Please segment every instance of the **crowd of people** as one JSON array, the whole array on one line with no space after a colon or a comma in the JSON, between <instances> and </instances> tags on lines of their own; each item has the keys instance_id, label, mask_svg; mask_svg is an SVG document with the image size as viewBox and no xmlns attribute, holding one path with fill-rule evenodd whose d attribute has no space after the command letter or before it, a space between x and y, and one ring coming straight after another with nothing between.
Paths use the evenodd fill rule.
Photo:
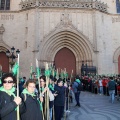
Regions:
<instances>
[{"instance_id":1,"label":"crowd of people","mask_svg":"<svg viewBox=\"0 0 120 120\"><path fill-rule=\"evenodd\" d=\"M66 117L66 113L69 112L69 103L74 101L73 100L73 94L76 102L75 107L81 107L80 100L80 95L81 91L88 91L97 94L97 93L105 95L109 95L110 97L111 102L114 103L114 101L115 95L119 95L118 90L118 86L120 86L120 78L119 76L115 77L97 76L90 77L86 76L81 77L77 75L72 81L69 79L65 79L59 78L57 79L51 75L50 75L48 79L45 75L40 76L39 80L35 78L29 79L27 81L26 77L21 78L19 82L19 88L18 90L16 87L16 83L17 81L15 76L11 73L7 73L2 76L1 80L0 89L0 120L18 120L18 118L21 120L60 120L64 117ZM19 89L19 95L18 97L17 93ZM17 114L18 110L19 108L19 115Z\"/></svg>"},{"instance_id":2,"label":"crowd of people","mask_svg":"<svg viewBox=\"0 0 120 120\"><path fill-rule=\"evenodd\" d=\"M23 77L19 82L19 96L17 96L18 88L17 90L16 85L17 81L15 76L11 73L7 73L3 75L1 79L0 90L0 120L18 120L18 117L21 120L61 120L61 118L65 117L66 112L70 112L69 109L69 101L73 102L71 101L73 101L72 95L73 97L73 90L75 94L76 104L76 106L80 107L79 99L80 91L78 91L76 87L80 84L80 80L79 77L76 77L75 80L76 81L72 86L69 79L63 79L61 78L57 79L51 75L50 75L49 79L49 83L45 75L40 76L39 80L35 78L26 80L26 77ZM17 113L19 107L19 116L17 114Z\"/></svg>"},{"instance_id":3,"label":"crowd of people","mask_svg":"<svg viewBox=\"0 0 120 120\"><path fill-rule=\"evenodd\" d=\"M120 76L118 75L114 76L108 76L110 77L106 76L99 76L95 77L97 76L92 76L90 77L86 76L82 77L81 82L82 80L83 85L83 89L84 91L88 91L93 93L103 95L110 96L109 98L110 102L114 103L115 95L117 98L117 100L119 100L120 94Z\"/></svg>"}]
</instances>

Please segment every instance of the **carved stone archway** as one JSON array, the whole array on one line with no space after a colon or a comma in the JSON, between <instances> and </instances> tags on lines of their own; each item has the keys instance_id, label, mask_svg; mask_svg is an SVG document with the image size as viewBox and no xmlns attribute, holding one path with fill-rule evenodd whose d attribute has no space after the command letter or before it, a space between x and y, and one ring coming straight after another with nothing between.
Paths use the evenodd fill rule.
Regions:
<instances>
[{"instance_id":1,"label":"carved stone archway","mask_svg":"<svg viewBox=\"0 0 120 120\"><path fill-rule=\"evenodd\" d=\"M53 62L56 54L59 50L63 48L67 48L71 50L74 54L76 59L76 74L78 74L80 73L80 69L82 64L82 61L87 61L88 66L93 65L94 59L93 61L94 56L92 44L90 42L87 38L86 36L85 36L73 26L71 25L67 26L65 23L65 27L63 24L61 24L53 31L46 36L43 41L40 45L39 54L39 59L41 67L43 67L44 63L42 62ZM67 24L69 24L68 22Z\"/></svg>"}]
</instances>

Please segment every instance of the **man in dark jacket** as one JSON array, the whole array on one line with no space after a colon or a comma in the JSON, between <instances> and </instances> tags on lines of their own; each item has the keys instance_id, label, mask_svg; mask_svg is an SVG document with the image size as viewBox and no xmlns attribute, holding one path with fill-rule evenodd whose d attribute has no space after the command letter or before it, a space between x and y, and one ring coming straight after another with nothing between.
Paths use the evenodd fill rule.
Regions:
<instances>
[{"instance_id":1,"label":"man in dark jacket","mask_svg":"<svg viewBox=\"0 0 120 120\"><path fill-rule=\"evenodd\" d=\"M110 97L110 101L113 103L114 103L115 93L115 86L116 84L114 80L113 81L113 77L110 77L110 81L108 83L108 88Z\"/></svg>"},{"instance_id":2,"label":"man in dark jacket","mask_svg":"<svg viewBox=\"0 0 120 120\"><path fill-rule=\"evenodd\" d=\"M65 97L65 86L64 88L62 79L59 78L57 82L57 85L55 85L55 93L58 94L55 98L54 102L55 116L55 120L61 120L61 119L63 115L64 111Z\"/></svg>"},{"instance_id":3,"label":"man in dark jacket","mask_svg":"<svg viewBox=\"0 0 120 120\"><path fill-rule=\"evenodd\" d=\"M76 78L72 86L74 94L75 94L76 106L80 107L80 102L79 97L80 99L80 92L82 91L78 90L79 83L80 84L82 84L80 80L79 76L76 76Z\"/></svg>"}]
</instances>

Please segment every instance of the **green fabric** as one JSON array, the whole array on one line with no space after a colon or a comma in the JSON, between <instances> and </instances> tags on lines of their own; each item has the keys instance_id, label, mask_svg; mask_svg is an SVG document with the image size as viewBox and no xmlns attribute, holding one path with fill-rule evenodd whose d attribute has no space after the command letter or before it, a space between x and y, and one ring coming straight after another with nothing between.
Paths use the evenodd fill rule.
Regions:
<instances>
[{"instance_id":1,"label":"green fabric","mask_svg":"<svg viewBox=\"0 0 120 120\"><path fill-rule=\"evenodd\" d=\"M78 79L74 80L80 84L82 82Z\"/></svg>"},{"instance_id":2,"label":"green fabric","mask_svg":"<svg viewBox=\"0 0 120 120\"><path fill-rule=\"evenodd\" d=\"M12 73L15 75L17 75L18 67L19 69L18 63L15 63L15 64L12 69Z\"/></svg>"},{"instance_id":3,"label":"green fabric","mask_svg":"<svg viewBox=\"0 0 120 120\"><path fill-rule=\"evenodd\" d=\"M24 79L20 79L20 82L24 82Z\"/></svg>"},{"instance_id":4,"label":"green fabric","mask_svg":"<svg viewBox=\"0 0 120 120\"><path fill-rule=\"evenodd\" d=\"M24 89L22 93L25 94L31 95L32 97L36 96L35 93L32 93L32 94L27 91L29 90L25 89Z\"/></svg>"},{"instance_id":5,"label":"green fabric","mask_svg":"<svg viewBox=\"0 0 120 120\"><path fill-rule=\"evenodd\" d=\"M43 92L44 88L42 88L44 87L40 88L40 91Z\"/></svg>"},{"instance_id":6,"label":"green fabric","mask_svg":"<svg viewBox=\"0 0 120 120\"><path fill-rule=\"evenodd\" d=\"M50 89L54 91L54 86L51 84L49 84L48 88L49 86L49 90Z\"/></svg>"},{"instance_id":7,"label":"green fabric","mask_svg":"<svg viewBox=\"0 0 120 120\"><path fill-rule=\"evenodd\" d=\"M41 71L38 67L36 68L37 74L37 78L39 78L41 73Z\"/></svg>"},{"instance_id":8,"label":"green fabric","mask_svg":"<svg viewBox=\"0 0 120 120\"><path fill-rule=\"evenodd\" d=\"M50 70L45 70L45 76L49 77L51 73L50 74Z\"/></svg>"},{"instance_id":9,"label":"green fabric","mask_svg":"<svg viewBox=\"0 0 120 120\"><path fill-rule=\"evenodd\" d=\"M43 109L42 102L38 100L40 107L41 112Z\"/></svg>"},{"instance_id":10,"label":"green fabric","mask_svg":"<svg viewBox=\"0 0 120 120\"><path fill-rule=\"evenodd\" d=\"M5 90L3 86L1 88L0 86L0 91L6 92L7 94L11 96L12 94L15 98L17 96L14 94L15 90L15 86L14 88L13 86L11 90Z\"/></svg>"}]
</instances>

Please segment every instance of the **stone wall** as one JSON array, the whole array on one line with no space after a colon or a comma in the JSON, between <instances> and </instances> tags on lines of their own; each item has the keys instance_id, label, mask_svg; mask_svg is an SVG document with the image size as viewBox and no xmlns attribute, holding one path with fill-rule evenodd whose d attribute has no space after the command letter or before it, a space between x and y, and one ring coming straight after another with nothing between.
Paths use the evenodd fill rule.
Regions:
<instances>
[{"instance_id":1,"label":"stone wall","mask_svg":"<svg viewBox=\"0 0 120 120\"><path fill-rule=\"evenodd\" d=\"M20 1L12 0L11 7L11 11L1 11L0 14L0 24L3 24L5 31L3 34L3 41L10 47L14 46L15 48L19 48L21 52L20 55L20 71L23 71L22 75L29 76L29 72L30 67L29 67L31 63L35 66L35 58L37 58L40 63L41 58L45 58L44 54L40 53L43 49L47 50L46 46L42 46L47 40L49 41L50 39L47 39L50 37L60 31L64 30L62 31L69 30L72 34L72 32L77 35L77 38L79 35L80 42L75 39L77 43L83 42L82 41L82 40L87 44L83 46L85 50L87 46L89 50L90 50L86 58L92 58L92 64L91 62L88 64L92 65L90 64L97 66L99 75L100 74L107 73L117 73L117 64L118 60L115 64L114 62L114 58L115 52L119 47L120 43L119 37L120 39L120 33L119 35L120 27L119 29L120 23L120 16L116 14L108 14L111 13L116 13L115 2L115 0L106 0L106 1L108 5L108 13L101 12L97 10L87 9L80 9L74 8L70 9L66 8L41 8L37 7L35 10L35 8L18 11L19 9L18 4ZM74 54L76 54L77 70L78 74L79 73L79 69L81 65L80 61L80 56L77 56L79 54L84 57L81 60L85 59L83 53L84 55L84 52L78 51L76 52L77 48L79 50L81 49L76 47L76 51L72 48ZM53 57L49 56L49 61L53 61L54 56L57 51L57 47L55 52L54 50L53 53ZM49 50L51 49L50 47ZM117 55L116 58L117 60Z\"/></svg>"}]
</instances>

